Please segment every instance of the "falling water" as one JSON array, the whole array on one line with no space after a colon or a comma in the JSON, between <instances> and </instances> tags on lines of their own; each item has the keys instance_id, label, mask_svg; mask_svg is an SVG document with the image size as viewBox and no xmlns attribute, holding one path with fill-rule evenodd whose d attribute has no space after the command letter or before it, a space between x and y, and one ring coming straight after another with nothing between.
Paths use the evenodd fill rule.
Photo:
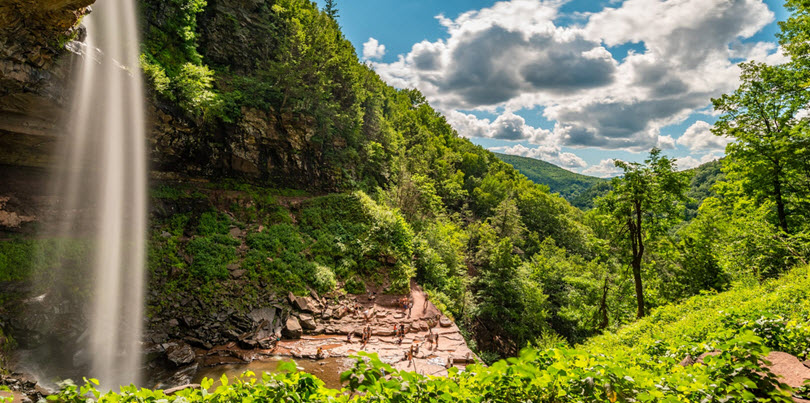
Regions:
<instances>
[{"instance_id":1,"label":"falling water","mask_svg":"<svg viewBox=\"0 0 810 403\"><path fill-rule=\"evenodd\" d=\"M62 147L65 153L57 181L63 211L70 215L73 211L92 210L89 219L93 244L92 271L89 275L92 284L87 310L89 325L84 353L90 360L89 375L99 379L106 389L137 382L140 369L140 341L142 326L145 239L146 231L146 164L144 132L143 88L138 65L138 46L135 0L107 0L98 2L93 11L84 21L87 31L83 61L76 73L68 135ZM63 221L61 232L64 237L87 223L70 222L80 218Z\"/></svg>"}]
</instances>

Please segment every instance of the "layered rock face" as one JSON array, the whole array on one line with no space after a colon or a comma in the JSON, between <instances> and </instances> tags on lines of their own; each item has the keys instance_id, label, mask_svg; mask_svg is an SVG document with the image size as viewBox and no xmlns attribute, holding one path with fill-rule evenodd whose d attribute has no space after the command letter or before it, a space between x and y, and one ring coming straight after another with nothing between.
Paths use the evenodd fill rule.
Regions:
<instances>
[{"instance_id":1,"label":"layered rock face","mask_svg":"<svg viewBox=\"0 0 810 403\"><path fill-rule=\"evenodd\" d=\"M86 62L89 54L102 60L104 56L81 45L85 33L79 24L82 17L91 11L89 6L95 0L7 0L0 3L0 165L48 168L55 165L55 149L70 113L71 72L78 63ZM321 146L311 142L317 124L309 117L267 110L243 108L241 118L235 123L207 122L192 118L171 102L151 93L147 98L147 126L152 170L169 176L214 177L231 177L283 187L332 188L336 179L323 162ZM234 71L250 74L252 61L265 56L276 40L252 20L269 2L262 0L248 0L235 3L211 1L199 23L203 55L218 64L231 63ZM161 27L164 10L152 9L161 3L143 4L146 27ZM224 22L241 27L236 34Z\"/></svg>"},{"instance_id":2,"label":"layered rock face","mask_svg":"<svg viewBox=\"0 0 810 403\"><path fill-rule=\"evenodd\" d=\"M0 151L0 164L46 167L52 163L53 144L60 131L58 125L65 102L70 65L73 59L64 47L71 38L81 38L80 29L77 25L81 17L89 11L88 6L95 0L4 0L0 5Z\"/></svg>"}]
</instances>

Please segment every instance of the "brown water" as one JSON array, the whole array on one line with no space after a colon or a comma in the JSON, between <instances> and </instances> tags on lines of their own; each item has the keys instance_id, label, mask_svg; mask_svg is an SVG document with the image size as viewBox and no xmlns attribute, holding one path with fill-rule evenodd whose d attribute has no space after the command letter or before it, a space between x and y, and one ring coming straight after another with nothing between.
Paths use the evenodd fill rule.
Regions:
<instances>
[{"instance_id":1,"label":"brown water","mask_svg":"<svg viewBox=\"0 0 810 403\"><path fill-rule=\"evenodd\" d=\"M263 372L273 373L277 372L279 363L283 361L290 361L292 358L284 357L278 357L265 360L258 360L250 363L238 364L231 364L202 368L193 379L193 383L200 383L205 377L215 380L214 387L220 384L219 380L223 374L227 375L230 380L241 375L246 371L253 371L259 378ZM338 389L341 387L340 378L341 373L351 368L356 360L349 358L334 358L330 357L322 360L300 359L293 359L299 370L314 375L323 381L328 388Z\"/></svg>"}]
</instances>

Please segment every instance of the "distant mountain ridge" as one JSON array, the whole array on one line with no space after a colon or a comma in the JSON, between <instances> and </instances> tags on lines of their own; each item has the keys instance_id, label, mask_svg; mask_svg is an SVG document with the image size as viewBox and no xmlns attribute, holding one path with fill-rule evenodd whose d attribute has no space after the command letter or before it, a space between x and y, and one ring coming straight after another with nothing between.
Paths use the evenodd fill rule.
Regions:
<instances>
[{"instance_id":1,"label":"distant mountain ridge","mask_svg":"<svg viewBox=\"0 0 810 403\"><path fill-rule=\"evenodd\" d=\"M552 193L558 193L572 205L584 211L593 208L595 199L605 195L611 190L610 179L594 177L573 172L548 162L532 158L495 153L498 158L511 165L533 182L548 186ZM693 174L687 196L692 200L686 205L685 220L690 220L696 216L698 208L704 199L715 195L711 187L724 176L721 170L722 165L721 160L715 160L687 170Z\"/></svg>"},{"instance_id":2,"label":"distant mountain ridge","mask_svg":"<svg viewBox=\"0 0 810 403\"><path fill-rule=\"evenodd\" d=\"M548 186L552 193L558 193L570 203L581 209L592 208L592 199L609 191L609 179L595 177L572 172L549 162L527 157L495 153L498 158L511 165L533 182ZM598 192L588 192L592 189Z\"/></svg>"}]
</instances>

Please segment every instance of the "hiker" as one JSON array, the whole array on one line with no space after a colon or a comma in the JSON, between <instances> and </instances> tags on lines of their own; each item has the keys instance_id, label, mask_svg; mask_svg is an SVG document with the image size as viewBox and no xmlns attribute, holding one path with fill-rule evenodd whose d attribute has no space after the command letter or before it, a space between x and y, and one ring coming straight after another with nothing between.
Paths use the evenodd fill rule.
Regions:
<instances>
[{"instance_id":1,"label":"hiker","mask_svg":"<svg viewBox=\"0 0 810 403\"><path fill-rule=\"evenodd\" d=\"M316 357L319 358L323 358L323 351L322 347L319 346L316 353Z\"/></svg>"},{"instance_id":2,"label":"hiker","mask_svg":"<svg viewBox=\"0 0 810 403\"><path fill-rule=\"evenodd\" d=\"M412 307L413 309L413 304L412 302L408 304L408 316L409 318L411 317Z\"/></svg>"},{"instance_id":3,"label":"hiker","mask_svg":"<svg viewBox=\"0 0 810 403\"><path fill-rule=\"evenodd\" d=\"M394 328L395 336L398 337L399 335L398 327L395 323L393 326Z\"/></svg>"},{"instance_id":4,"label":"hiker","mask_svg":"<svg viewBox=\"0 0 810 403\"><path fill-rule=\"evenodd\" d=\"M414 349L412 345L412 347L414 351L414 355L415 355L419 353L419 349L421 344L416 344Z\"/></svg>"},{"instance_id":5,"label":"hiker","mask_svg":"<svg viewBox=\"0 0 810 403\"><path fill-rule=\"evenodd\" d=\"M414 350L414 346L412 345L411 344L410 349L408 355L409 360L411 361L413 360Z\"/></svg>"},{"instance_id":6,"label":"hiker","mask_svg":"<svg viewBox=\"0 0 810 403\"><path fill-rule=\"evenodd\" d=\"M406 332L405 329L405 328L404 324L400 324L400 330L402 337L404 337Z\"/></svg>"},{"instance_id":7,"label":"hiker","mask_svg":"<svg viewBox=\"0 0 810 403\"><path fill-rule=\"evenodd\" d=\"M445 368L449 370L453 365L453 360L452 356L448 356L445 366Z\"/></svg>"}]
</instances>

